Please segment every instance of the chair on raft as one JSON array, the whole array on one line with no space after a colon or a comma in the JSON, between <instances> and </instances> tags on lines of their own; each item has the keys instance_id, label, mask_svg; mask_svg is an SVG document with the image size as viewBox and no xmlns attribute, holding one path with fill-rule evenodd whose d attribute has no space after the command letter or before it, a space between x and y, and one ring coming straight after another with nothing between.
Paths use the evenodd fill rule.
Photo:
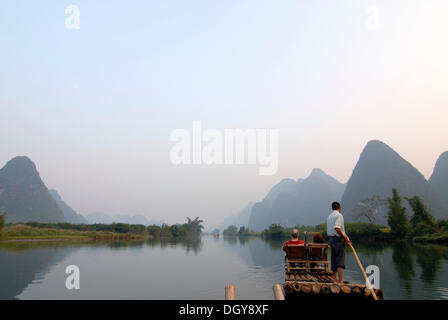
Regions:
<instances>
[{"instance_id":1,"label":"chair on raft","mask_svg":"<svg viewBox=\"0 0 448 320\"><path fill-rule=\"evenodd\" d=\"M286 253L285 260L285 268L288 273L303 273L309 271L309 266L307 260L307 254L305 245L301 244L300 245L296 244L288 244L285 249Z\"/></svg>"},{"instance_id":2,"label":"chair on raft","mask_svg":"<svg viewBox=\"0 0 448 320\"><path fill-rule=\"evenodd\" d=\"M330 263L328 259L328 250L329 246L328 244L314 243L307 244L308 254L308 272L319 272L330 273Z\"/></svg>"}]
</instances>

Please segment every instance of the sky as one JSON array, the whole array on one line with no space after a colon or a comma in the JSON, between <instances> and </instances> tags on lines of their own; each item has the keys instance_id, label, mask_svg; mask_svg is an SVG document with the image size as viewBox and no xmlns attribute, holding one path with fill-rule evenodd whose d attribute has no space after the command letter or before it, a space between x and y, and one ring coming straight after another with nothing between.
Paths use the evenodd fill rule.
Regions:
<instances>
[{"instance_id":1,"label":"sky","mask_svg":"<svg viewBox=\"0 0 448 320\"><path fill-rule=\"evenodd\" d=\"M444 0L281 0L166 0L162 1L108 0L34 1L4 0L0 9L0 167L15 156L26 155L34 161L47 187L56 189L67 203L81 214L98 211L110 214L140 214L170 223L181 223L188 217L202 217L207 229L240 210L250 201L260 201L274 184L285 178L306 178L316 166L342 182L347 182L365 144L374 138L385 142L429 178L439 155L448 149L448 58L448 2ZM272 175L260 175L258 165L175 165L170 161L171 133L178 128L192 132L193 121L201 121L203 129L278 129L278 171ZM65 13L70 4L79 9L79 29L73 29L73 11Z\"/></svg>"}]
</instances>

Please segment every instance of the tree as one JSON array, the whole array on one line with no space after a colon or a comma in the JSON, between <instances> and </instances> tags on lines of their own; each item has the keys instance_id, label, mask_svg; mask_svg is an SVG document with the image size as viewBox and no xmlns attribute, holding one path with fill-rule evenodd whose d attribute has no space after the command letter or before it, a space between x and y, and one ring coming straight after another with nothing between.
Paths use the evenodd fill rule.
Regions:
<instances>
[{"instance_id":1,"label":"tree","mask_svg":"<svg viewBox=\"0 0 448 320\"><path fill-rule=\"evenodd\" d=\"M285 236L285 233L286 231L281 225L277 224L271 224L268 229L265 229L264 231L264 235L268 238L281 238Z\"/></svg>"},{"instance_id":2,"label":"tree","mask_svg":"<svg viewBox=\"0 0 448 320\"><path fill-rule=\"evenodd\" d=\"M410 221L412 224L412 235L416 236L424 234L429 234L437 231L437 225L434 218L426 206L418 196L415 196L411 198L406 198L413 211L413 215Z\"/></svg>"},{"instance_id":3,"label":"tree","mask_svg":"<svg viewBox=\"0 0 448 320\"><path fill-rule=\"evenodd\" d=\"M249 229L243 226L241 226L238 232L238 235L241 236L245 236L249 235Z\"/></svg>"},{"instance_id":4,"label":"tree","mask_svg":"<svg viewBox=\"0 0 448 320\"><path fill-rule=\"evenodd\" d=\"M238 230L236 226L234 225L232 225L228 227L223 231L223 235L226 236L236 236L238 234Z\"/></svg>"},{"instance_id":5,"label":"tree","mask_svg":"<svg viewBox=\"0 0 448 320\"><path fill-rule=\"evenodd\" d=\"M387 200L380 197L375 194L373 197L365 199L357 204L356 209L359 212L353 215L356 219L366 218L370 223L374 223L379 213L387 204Z\"/></svg>"},{"instance_id":6,"label":"tree","mask_svg":"<svg viewBox=\"0 0 448 320\"><path fill-rule=\"evenodd\" d=\"M409 223L405 208L401 204L401 198L398 192L395 188L391 191L393 192L392 198L388 198L389 209L388 214L388 223L391 229L391 233L398 239L404 239L409 233Z\"/></svg>"},{"instance_id":7,"label":"tree","mask_svg":"<svg viewBox=\"0 0 448 320\"><path fill-rule=\"evenodd\" d=\"M200 220L199 217L196 217L193 221L191 218L187 217L187 222L186 227L188 231L191 235L198 236L201 234L204 227L202 224L204 220Z\"/></svg>"}]
</instances>

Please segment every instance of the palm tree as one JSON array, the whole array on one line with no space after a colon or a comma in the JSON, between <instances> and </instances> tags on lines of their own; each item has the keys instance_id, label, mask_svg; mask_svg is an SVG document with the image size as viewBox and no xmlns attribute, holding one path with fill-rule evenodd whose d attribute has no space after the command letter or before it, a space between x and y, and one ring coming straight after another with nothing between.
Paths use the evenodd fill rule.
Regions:
<instances>
[{"instance_id":1,"label":"palm tree","mask_svg":"<svg viewBox=\"0 0 448 320\"><path fill-rule=\"evenodd\" d=\"M199 217L196 217L193 221L191 218L187 217L187 227L190 231L195 233L196 235L200 235L204 227L202 224L204 220L200 220Z\"/></svg>"}]
</instances>

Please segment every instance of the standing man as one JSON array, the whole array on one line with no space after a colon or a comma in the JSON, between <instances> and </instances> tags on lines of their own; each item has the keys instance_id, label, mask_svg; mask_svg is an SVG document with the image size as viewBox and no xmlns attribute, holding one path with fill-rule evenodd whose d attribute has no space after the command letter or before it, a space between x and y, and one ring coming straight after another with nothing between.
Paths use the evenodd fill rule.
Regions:
<instances>
[{"instance_id":1,"label":"standing man","mask_svg":"<svg viewBox=\"0 0 448 320\"><path fill-rule=\"evenodd\" d=\"M335 283L343 283L343 272L345 268L345 244L352 245L348 237L345 233L344 220L343 216L341 213L341 205L337 202L332 202L332 212L327 219L327 235L329 239L331 250L331 266L333 274L333 278Z\"/></svg>"}]
</instances>

